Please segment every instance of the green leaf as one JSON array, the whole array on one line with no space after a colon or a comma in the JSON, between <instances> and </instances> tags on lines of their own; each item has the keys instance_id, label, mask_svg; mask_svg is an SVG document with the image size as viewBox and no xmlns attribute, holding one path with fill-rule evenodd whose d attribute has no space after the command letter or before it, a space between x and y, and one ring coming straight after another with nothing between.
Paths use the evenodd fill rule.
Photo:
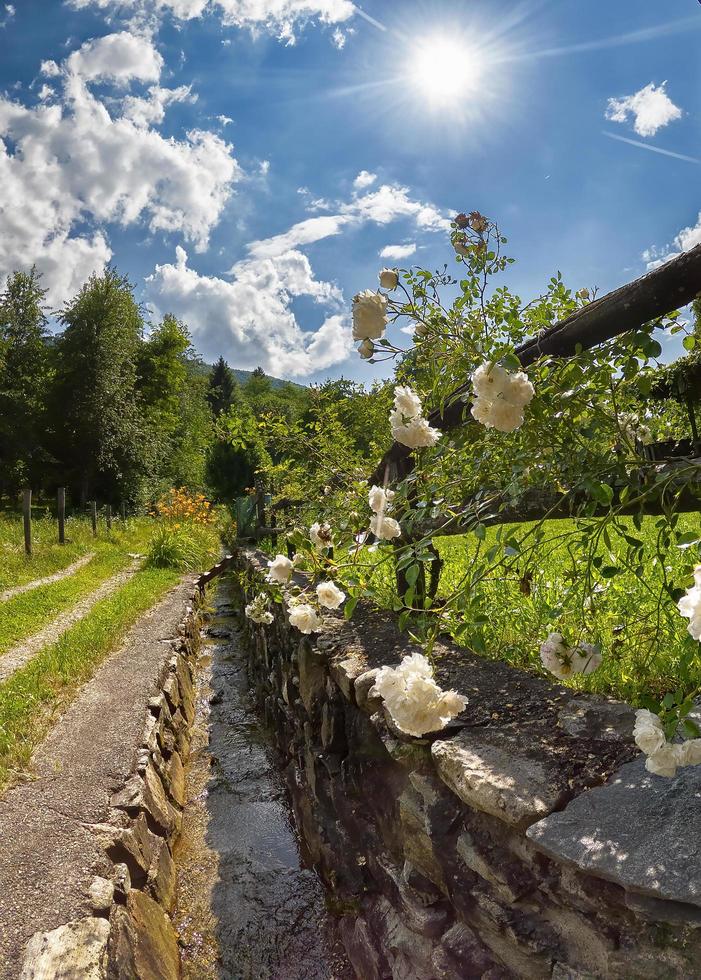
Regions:
<instances>
[{"instance_id":1,"label":"green leaf","mask_svg":"<svg viewBox=\"0 0 701 980\"><path fill-rule=\"evenodd\" d=\"M345 604L344 609L344 616L347 620L351 618L355 609L357 605L358 599L357 597L350 597Z\"/></svg>"},{"instance_id":2,"label":"green leaf","mask_svg":"<svg viewBox=\"0 0 701 980\"><path fill-rule=\"evenodd\" d=\"M684 348L688 351L692 351L696 345L696 340L694 336L686 336L682 342Z\"/></svg>"}]
</instances>

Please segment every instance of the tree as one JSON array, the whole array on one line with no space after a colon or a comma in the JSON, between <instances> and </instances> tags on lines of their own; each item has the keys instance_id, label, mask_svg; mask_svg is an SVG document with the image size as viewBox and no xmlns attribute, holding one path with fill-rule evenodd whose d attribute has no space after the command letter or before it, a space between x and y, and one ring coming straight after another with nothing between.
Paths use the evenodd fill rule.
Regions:
<instances>
[{"instance_id":1,"label":"tree","mask_svg":"<svg viewBox=\"0 0 701 980\"><path fill-rule=\"evenodd\" d=\"M2 473L2 489L15 491L23 484L34 482L39 476L48 459L44 443L46 396L50 375L50 362L47 344L47 321L44 304L46 292L40 285L41 275L33 267L29 273L17 271L8 277L6 288L0 299L0 469Z\"/></svg>"},{"instance_id":2,"label":"tree","mask_svg":"<svg viewBox=\"0 0 701 980\"><path fill-rule=\"evenodd\" d=\"M53 400L57 423L55 437L56 454L61 459L66 482L77 485L83 503L91 493L116 502L118 498L137 499L143 474L149 470L149 443L140 411L137 387L137 367L143 334L143 319L129 280L110 267L101 275L93 274L77 295L60 311L59 318L65 328L57 347L57 372Z\"/></svg>"},{"instance_id":3,"label":"tree","mask_svg":"<svg viewBox=\"0 0 701 980\"><path fill-rule=\"evenodd\" d=\"M215 417L219 416L230 408L237 385L232 372L224 358L221 355L210 373L207 394L207 400Z\"/></svg>"}]
</instances>

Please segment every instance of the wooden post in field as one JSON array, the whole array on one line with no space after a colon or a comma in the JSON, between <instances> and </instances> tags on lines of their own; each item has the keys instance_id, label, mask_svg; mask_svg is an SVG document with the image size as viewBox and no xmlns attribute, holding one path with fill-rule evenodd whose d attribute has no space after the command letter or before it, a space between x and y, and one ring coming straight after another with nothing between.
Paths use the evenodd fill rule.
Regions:
<instances>
[{"instance_id":1,"label":"wooden post in field","mask_svg":"<svg viewBox=\"0 0 701 980\"><path fill-rule=\"evenodd\" d=\"M125 502L121 502L121 518L123 522L126 521L126 506Z\"/></svg>"},{"instance_id":2,"label":"wooden post in field","mask_svg":"<svg viewBox=\"0 0 701 980\"><path fill-rule=\"evenodd\" d=\"M92 530L93 536L97 536L97 504L94 499L91 503L91 518Z\"/></svg>"},{"instance_id":3,"label":"wooden post in field","mask_svg":"<svg viewBox=\"0 0 701 980\"><path fill-rule=\"evenodd\" d=\"M58 540L60 544L65 544L65 487L59 487L57 491L57 509L58 531Z\"/></svg>"},{"instance_id":4,"label":"wooden post in field","mask_svg":"<svg viewBox=\"0 0 701 980\"><path fill-rule=\"evenodd\" d=\"M108 532L111 531L112 525L112 509L110 504L106 504L106 524Z\"/></svg>"},{"instance_id":5,"label":"wooden post in field","mask_svg":"<svg viewBox=\"0 0 701 980\"><path fill-rule=\"evenodd\" d=\"M25 489L23 492L23 515L25 552L28 556L32 554L31 519L31 513L32 489Z\"/></svg>"}]
</instances>

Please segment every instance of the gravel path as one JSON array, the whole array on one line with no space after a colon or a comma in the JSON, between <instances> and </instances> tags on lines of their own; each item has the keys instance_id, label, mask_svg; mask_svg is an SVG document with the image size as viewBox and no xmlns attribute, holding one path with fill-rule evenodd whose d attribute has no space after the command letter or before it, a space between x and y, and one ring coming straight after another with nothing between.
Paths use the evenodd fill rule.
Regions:
<instances>
[{"instance_id":1,"label":"gravel path","mask_svg":"<svg viewBox=\"0 0 701 980\"><path fill-rule=\"evenodd\" d=\"M97 602L113 593L134 576L140 564L136 562L105 581L92 593L78 602L69 610L59 616L36 634L8 649L0 658L0 683L4 682L16 671L27 664L42 648L54 642L75 623L84 618Z\"/></svg>"},{"instance_id":2,"label":"gravel path","mask_svg":"<svg viewBox=\"0 0 701 980\"><path fill-rule=\"evenodd\" d=\"M27 583L10 588L0 593L0 602L3 602L15 596L70 576L80 569L95 557L95 552L89 552L70 565L48 576L31 581Z\"/></svg>"},{"instance_id":3,"label":"gravel path","mask_svg":"<svg viewBox=\"0 0 701 980\"><path fill-rule=\"evenodd\" d=\"M171 642L193 597L195 577L189 574L133 626L118 649L111 653L81 690L32 757L33 781L12 788L0 802L0 980L18 980L25 943L36 930L47 931L89 914L88 885L105 858L91 827L109 819L111 795L123 787L133 769L136 750L143 732L148 701L161 685L173 649Z\"/></svg>"}]
</instances>

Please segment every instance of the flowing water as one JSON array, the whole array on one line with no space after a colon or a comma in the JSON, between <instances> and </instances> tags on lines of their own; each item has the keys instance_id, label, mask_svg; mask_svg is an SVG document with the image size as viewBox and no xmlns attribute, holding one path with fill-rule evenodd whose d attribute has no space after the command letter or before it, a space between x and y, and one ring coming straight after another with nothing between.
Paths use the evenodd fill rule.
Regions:
<instances>
[{"instance_id":1,"label":"flowing water","mask_svg":"<svg viewBox=\"0 0 701 980\"><path fill-rule=\"evenodd\" d=\"M246 677L246 655L241 648L231 604L231 584L223 577L213 598L214 608L204 632L197 689L197 710L191 755L187 770L188 794L181 835L175 849L179 903L173 918L180 937L185 980L350 980L354 975L347 964L332 916L325 910L323 886L313 870L304 863L276 753L256 710Z\"/></svg>"}]
</instances>

